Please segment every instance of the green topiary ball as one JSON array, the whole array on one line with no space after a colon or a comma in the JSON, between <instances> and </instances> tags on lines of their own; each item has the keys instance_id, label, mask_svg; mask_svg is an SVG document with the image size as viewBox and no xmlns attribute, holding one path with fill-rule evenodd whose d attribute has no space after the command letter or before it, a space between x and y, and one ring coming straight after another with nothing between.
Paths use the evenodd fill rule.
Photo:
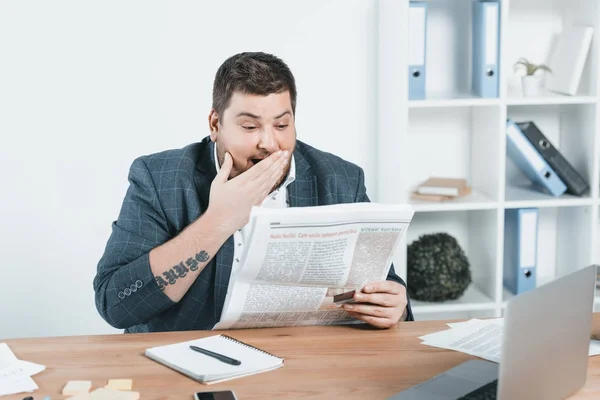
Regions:
<instances>
[{"instance_id":1,"label":"green topiary ball","mask_svg":"<svg viewBox=\"0 0 600 400\"><path fill-rule=\"evenodd\" d=\"M407 249L407 290L411 299L435 302L439 302L458 299L464 292L472 281L469 262L463 250L458 243L455 238L446 233L424 234L409 245Z\"/></svg>"}]
</instances>

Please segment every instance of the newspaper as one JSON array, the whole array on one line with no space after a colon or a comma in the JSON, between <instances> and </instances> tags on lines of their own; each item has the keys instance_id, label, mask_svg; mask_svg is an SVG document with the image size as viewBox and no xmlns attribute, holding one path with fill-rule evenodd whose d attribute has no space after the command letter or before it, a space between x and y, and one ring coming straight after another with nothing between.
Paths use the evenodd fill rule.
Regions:
<instances>
[{"instance_id":1,"label":"newspaper","mask_svg":"<svg viewBox=\"0 0 600 400\"><path fill-rule=\"evenodd\" d=\"M334 296L363 287L367 283L385 280L389 271L393 255L413 216L413 210L408 205L386 205L374 203L355 203L325 206L278 209L253 207L250 218L250 236L242 256L241 267L232 272L220 321L213 329L238 329L245 328L343 324L359 322L333 302Z\"/></svg>"}]
</instances>

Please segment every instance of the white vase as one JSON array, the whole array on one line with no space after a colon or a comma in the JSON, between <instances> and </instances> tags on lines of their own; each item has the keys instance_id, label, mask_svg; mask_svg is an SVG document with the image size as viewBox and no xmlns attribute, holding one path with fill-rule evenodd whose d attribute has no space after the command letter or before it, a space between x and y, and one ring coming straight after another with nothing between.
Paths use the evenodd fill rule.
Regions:
<instances>
[{"instance_id":1,"label":"white vase","mask_svg":"<svg viewBox=\"0 0 600 400\"><path fill-rule=\"evenodd\" d=\"M537 75L526 75L522 77L522 88L524 96L538 96L542 93L541 82L542 84L541 76Z\"/></svg>"}]
</instances>

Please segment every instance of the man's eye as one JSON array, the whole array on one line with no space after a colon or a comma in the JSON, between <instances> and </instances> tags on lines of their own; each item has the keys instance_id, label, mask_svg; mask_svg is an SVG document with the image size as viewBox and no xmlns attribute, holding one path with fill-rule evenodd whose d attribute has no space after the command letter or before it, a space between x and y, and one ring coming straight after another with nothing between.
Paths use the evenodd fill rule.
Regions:
<instances>
[{"instance_id":1,"label":"man's eye","mask_svg":"<svg viewBox=\"0 0 600 400\"><path fill-rule=\"evenodd\" d=\"M288 127L288 125L285 125L281 124L283 125L278 125L279 130L280 129L284 129Z\"/></svg>"},{"instance_id":2,"label":"man's eye","mask_svg":"<svg viewBox=\"0 0 600 400\"><path fill-rule=\"evenodd\" d=\"M244 126L242 127L246 130L252 130L256 128L255 126Z\"/></svg>"}]
</instances>

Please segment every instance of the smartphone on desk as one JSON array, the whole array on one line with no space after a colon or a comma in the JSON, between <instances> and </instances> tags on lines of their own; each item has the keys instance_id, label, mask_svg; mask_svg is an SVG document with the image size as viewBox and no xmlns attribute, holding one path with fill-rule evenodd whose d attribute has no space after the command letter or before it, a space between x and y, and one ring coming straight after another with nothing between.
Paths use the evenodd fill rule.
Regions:
<instances>
[{"instance_id":1,"label":"smartphone on desk","mask_svg":"<svg viewBox=\"0 0 600 400\"><path fill-rule=\"evenodd\" d=\"M238 400L234 392L229 390L225 391L220 391L202 392L198 392L194 394L194 400Z\"/></svg>"}]
</instances>

